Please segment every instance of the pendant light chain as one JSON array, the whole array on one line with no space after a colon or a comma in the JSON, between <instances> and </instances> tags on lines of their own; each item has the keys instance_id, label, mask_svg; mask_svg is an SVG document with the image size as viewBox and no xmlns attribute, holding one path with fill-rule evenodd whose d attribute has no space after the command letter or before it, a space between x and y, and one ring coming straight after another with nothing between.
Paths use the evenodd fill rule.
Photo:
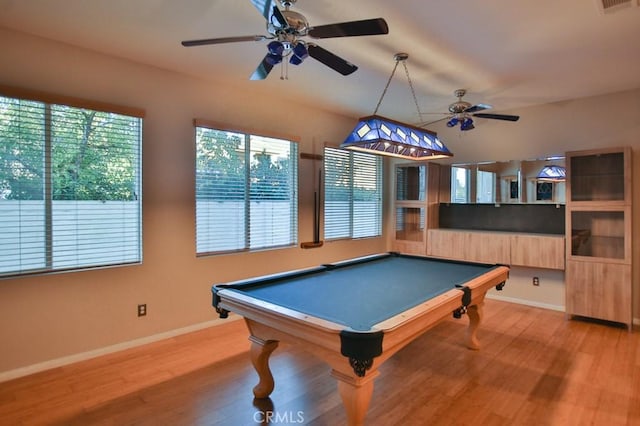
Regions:
<instances>
[{"instance_id":1,"label":"pendant light chain","mask_svg":"<svg viewBox=\"0 0 640 426\"><path fill-rule=\"evenodd\" d=\"M402 62L405 72L409 86L411 91L418 115L419 121L422 117L422 114L420 110L416 95L415 90L412 83L406 63L406 59L408 58L408 54L404 53L397 53L394 58L395 58L396 62L392 72L388 80L380 98L373 114L376 115L379 109L383 99L386 94L395 73L399 63Z\"/></svg>"},{"instance_id":2,"label":"pendant light chain","mask_svg":"<svg viewBox=\"0 0 640 426\"><path fill-rule=\"evenodd\" d=\"M373 115L377 115L378 110L387 91L397 68L399 61L397 58L395 65L391 74L381 95L374 112Z\"/></svg>"},{"instance_id":3,"label":"pendant light chain","mask_svg":"<svg viewBox=\"0 0 640 426\"><path fill-rule=\"evenodd\" d=\"M419 107L416 94L410 77L406 63L407 62L403 60L403 64L407 78L408 82L414 101L418 115L418 120L422 120L422 114Z\"/></svg>"}]
</instances>

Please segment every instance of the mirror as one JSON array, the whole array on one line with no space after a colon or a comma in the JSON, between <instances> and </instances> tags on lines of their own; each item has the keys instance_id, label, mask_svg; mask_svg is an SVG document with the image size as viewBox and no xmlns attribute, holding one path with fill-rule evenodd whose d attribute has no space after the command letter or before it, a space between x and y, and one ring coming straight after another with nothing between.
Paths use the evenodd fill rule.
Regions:
<instances>
[{"instance_id":1,"label":"mirror","mask_svg":"<svg viewBox=\"0 0 640 426\"><path fill-rule=\"evenodd\" d=\"M424 165L415 166L404 165L396 167L396 200L401 201L411 200L420 201L424 201L426 186L426 169Z\"/></svg>"},{"instance_id":2,"label":"mirror","mask_svg":"<svg viewBox=\"0 0 640 426\"><path fill-rule=\"evenodd\" d=\"M498 204L511 203L534 204L540 203L555 204L565 204L565 180L552 180L538 176L544 166L558 166L565 169L565 157L549 157L549 158L526 160L516 160L501 162L487 162L460 164L452 164L452 177L451 181L452 189L451 203L487 203Z\"/></svg>"}]
</instances>

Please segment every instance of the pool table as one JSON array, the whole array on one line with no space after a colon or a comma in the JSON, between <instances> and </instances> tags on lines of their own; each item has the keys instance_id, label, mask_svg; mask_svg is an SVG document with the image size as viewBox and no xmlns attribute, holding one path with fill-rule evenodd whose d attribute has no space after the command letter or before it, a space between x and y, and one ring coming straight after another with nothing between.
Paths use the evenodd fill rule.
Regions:
<instances>
[{"instance_id":1,"label":"pool table","mask_svg":"<svg viewBox=\"0 0 640 426\"><path fill-rule=\"evenodd\" d=\"M393 253L383 253L315 267L213 286L213 305L221 317L227 317L230 311L243 316L250 332L251 359L260 379L253 391L256 398L267 398L273 390L275 383L267 362L280 341L299 344L328 363L332 368L350 425L363 425L372 394L374 378L378 375L378 367L388 358L441 320L451 315L458 318L466 313L470 319L465 341L469 348L478 350L477 329L482 317L482 304L487 291L492 288L502 289L510 272L507 266L472 263Z\"/></svg>"}]
</instances>

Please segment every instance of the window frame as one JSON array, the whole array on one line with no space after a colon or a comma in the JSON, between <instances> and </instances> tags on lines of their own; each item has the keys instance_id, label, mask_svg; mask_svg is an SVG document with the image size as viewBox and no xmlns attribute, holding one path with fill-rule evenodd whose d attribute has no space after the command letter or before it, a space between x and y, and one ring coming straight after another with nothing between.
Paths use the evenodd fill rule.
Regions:
<instances>
[{"instance_id":1,"label":"window frame","mask_svg":"<svg viewBox=\"0 0 640 426\"><path fill-rule=\"evenodd\" d=\"M194 192L195 200L195 251L197 257L214 256L245 252L250 252L290 248L298 245L299 239L298 225L299 203L298 173L299 169L299 138L288 135L279 135L267 134L246 129L236 128L205 119L193 119L194 133L195 165L195 188ZM244 196L243 201L244 209L243 216L244 242L242 247L229 248L216 250L206 249L201 250L200 246L209 245L208 241L199 241L201 233L200 227L198 199L199 172L198 163L199 159L198 148L198 128L209 130L231 133L243 136L245 146L243 150L244 166ZM251 138L288 142L290 149L288 160L292 161L289 172L289 204L289 212L288 241L284 243L270 244L252 247L251 234L252 227L251 204L257 204L256 199L252 198L251 177L252 157L256 154L250 146ZM202 228L206 227L203 222ZM205 233L209 235L211 231Z\"/></svg>"},{"instance_id":2,"label":"window frame","mask_svg":"<svg viewBox=\"0 0 640 426\"><path fill-rule=\"evenodd\" d=\"M26 102L39 103L43 105L43 163L41 171L43 175L42 191L43 217L43 266L26 267L22 265L22 255L20 254L14 269L0 272L0 279L23 277L24 276L74 272L93 269L125 266L141 264L143 259L142 240L142 190L143 186L142 165L143 134L145 111L139 108L116 105L108 103L11 86L0 85L0 97ZM54 236L54 204L62 199L54 199L51 170L53 150L51 133L54 125L51 120L51 111L55 108L69 108L85 110L90 112L114 114L137 120L137 133L133 153L135 161L131 165L131 170L135 184L133 201L136 201L135 218L122 223L134 224L136 230L135 243L130 244L125 237L119 254L128 260L115 260L95 263L79 260L71 261L67 260L57 261L60 266L55 265L53 259L56 253L65 253L55 246L59 238ZM81 202L82 198L74 198L69 201ZM76 226L81 227L83 222L73 222ZM110 250L103 247L100 251L106 253ZM96 202L109 202L102 200L85 200ZM22 239L22 229L20 233Z\"/></svg>"}]
</instances>

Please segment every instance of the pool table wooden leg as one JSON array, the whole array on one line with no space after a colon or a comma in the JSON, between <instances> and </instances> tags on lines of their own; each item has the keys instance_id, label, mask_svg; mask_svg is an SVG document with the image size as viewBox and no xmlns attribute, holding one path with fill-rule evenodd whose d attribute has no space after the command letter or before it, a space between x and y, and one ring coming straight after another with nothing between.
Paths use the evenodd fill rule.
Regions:
<instances>
[{"instance_id":1,"label":"pool table wooden leg","mask_svg":"<svg viewBox=\"0 0 640 426\"><path fill-rule=\"evenodd\" d=\"M477 336L477 332L481 321L483 316L483 308L484 300L476 304L470 305L467 309L467 314L469 318L469 325L467 331L467 346L469 349L478 350L480 349L480 345Z\"/></svg>"},{"instance_id":2,"label":"pool table wooden leg","mask_svg":"<svg viewBox=\"0 0 640 426\"><path fill-rule=\"evenodd\" d=\"M379 374L377 370L373 371L368 371L365 377L355 377L352 375L345 374L334 369L331 374L338 382L338 388L347 416L347 424L350 426L362 426L368 410L374 387L374 379Z\"/></svg>"},{"instance_id":3,"label":"pool table wooden leg","mask_svg":"<svg viewBox=\"0 0 640 426\"><path fill-rule=\"evenodd\" d=\"M268 363L270 355L277 347L279 342L275 340L263 340L252 335L248 338L252 342L250 352L252 363L259 377L259 382L253 389L254 396L257 398L267 398L272 392L274 388L274 380Z\"/></svg>"}]
</instances>

